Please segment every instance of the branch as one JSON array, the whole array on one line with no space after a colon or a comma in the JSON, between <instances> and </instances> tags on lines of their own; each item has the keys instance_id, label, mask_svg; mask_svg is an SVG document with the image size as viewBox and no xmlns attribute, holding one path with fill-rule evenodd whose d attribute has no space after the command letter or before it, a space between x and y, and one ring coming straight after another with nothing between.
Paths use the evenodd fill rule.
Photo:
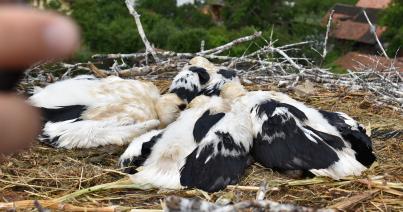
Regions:
<instances>
[{"instance_id":1,"label":"branch","mask_svg":"<svg viewBox=\"0 0 403 212\"><path fill-rule=\"evenodd\" d=\"M327 53L327 43L330 30L331 26L331 24L334 12L336 11L334 10L333 9L330 13L328 21L327 26L326 34L323 46L325 47L323 47L323 51L322 58L324 59L326 57Z\"/></svg>"},{"instance_id":2,"label":"branch","mask_svg":"<svg viewBox=\"0 0 403 212\"><path fill-rule=\"evenodd\" d=\"M165 199L165 206L164 210L168 212L194 211L204 211L223 212L240 211L253 208L258 209L264 209L267 211L295 212L332 212L336 210L330 209L318 209L299 206L294 205L290 204L284 204L268 200L255 200L239 202L232 205L220 206L203 200L197 199L188 199L174 196L170 196Z\"/></svg>"},{"instance_id":3,"label":"branch","mask_svg":"<svg viewBox=\"0 0 403 212\"><path fill-rule=\"evenodd\" d=\"M144 32L144 30L140 20L140 16L135 9L135 0L126 0L125 2L128 9L131 15L134 17L139 34L142 40L145 45L146 49L146 53L150 52L156 62L157 63L161 62L160 61L154 49L149 42Z\"/></svg>"},{"instance_id":4,"label":"branch","mask_svg":"<svg viewBox=\"0 0 403 212\"><path fill-rule=\"evenodd\" d=\"M331 206L330 207L330 208L334 208L340 211L343 211L352 210L353 207L361 202L362 202L369 199L381 190L377 189L376 190L363 192L348 198Z\"/></svg>"},{"instance_id":5,"label":"branch","mask_svg":"<svg viewBox=\"0 0 403 212\"><path fill-rule=\"evenodd\" d=\"M231 42L226 44L212 49L199 52L197 54L201 56L209 54L216 55L221 53L225 51L226 50L231 49L232 47L242 43L250 41L262 36L262 32L256 32L252 35L236 39Z\"/></svg>"},{"instance_id":6,"label":"branch","mask_svg":"<svg viewBox=\"0 0 403 212\"><path fill-rule=\"evenodd\" d=\"M374 36L378 45L382 51L382 52L387 59L390 59L387 54L382 45L376 33L376 28L371 22L365 10L363 10L364 15L367 20L367 21L370 26L370 30L371 32Z\"/></svg>"},{"instance_id":7,"label":"branch","mask_svg":"<svg viewBox=\"0 0 403 212\"><path fill-rule=\"evenodd\" d=\"M14 211L26 210L34 208L40 208L44 210L42 211L48 211L45 209L51 209L57 211L72 211L81 212L79 211L93 212L97 211L98 212L112 212L119 211L128 210L132 209L128 207L123 207L117 206L97 208L82 207L76 206L69 204L61 203L55 200L23 200L21 201L12 202L6 203L0 203L0 210L10 211Z\"/></svg>"}]
</instances>

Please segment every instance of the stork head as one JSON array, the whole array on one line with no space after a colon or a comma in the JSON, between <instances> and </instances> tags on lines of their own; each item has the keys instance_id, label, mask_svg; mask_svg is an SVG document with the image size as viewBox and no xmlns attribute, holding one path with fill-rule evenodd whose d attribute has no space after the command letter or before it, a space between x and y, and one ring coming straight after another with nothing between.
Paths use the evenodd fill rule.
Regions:
<instances>
[{"instance_id":1,"label":"stork head","mask_svg":"<svg viewBox=\"0 0 403 212\"><path fill-rule=\"evenodd\" d=\"M192 58L189 62L190 65L195 66L201 67L205 69L210 73L215 72L217 71L217 67L207 59L203 57L199 56L195 56L197 57Z\"/></svg>"},{"instance_id":2,"label":"stork head","mask_svg":"<svg viewBox=\"0 0 403 212\"><path fill-rule=\"evenodd\" d=\"M210 80L210 76L206 69L198 66L185 66L175 77L172 82L168 93L174 93L180 98L184 100L188 103L194 98L198 95L204 85Z\"/></svg>"},{"instance_id":3,"label":"stork head","mask_svg":"<svg viewBox=\"0 0 403 212\"><path fill-rule=\"evenodd\" d=\"M232 81L234 82L229 82L223 85L220 96L223 98L228 100L232 100L238 97L243 96L247 93L247 91L239 81Z\"/></svg>"},{"instance_id":4,"label":"stork head","mask_svg":"<svg viewBox=\"0 0 403 212\"><path fill-rule=\"evenodd\" d=\"M159 99L156 104L156 109L160 122L160 127L163 128L165 127L177 119L181 111L185 109L187 105L186 102L177 95L173 93L169 93L162 95Z\"/></svg>"}]
</instances>

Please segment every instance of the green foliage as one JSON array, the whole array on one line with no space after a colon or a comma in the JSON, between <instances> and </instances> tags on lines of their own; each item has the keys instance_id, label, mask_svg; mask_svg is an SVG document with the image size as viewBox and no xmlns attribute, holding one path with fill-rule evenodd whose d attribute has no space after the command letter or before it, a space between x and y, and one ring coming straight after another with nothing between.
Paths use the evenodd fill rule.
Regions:
<instances>
[{"instance_id":1,"label":"green foliage","mask_svg":"<svg viewBox=\"0 0 403 212\"><path fill-rule=\"evenodd\" d=\"M196 52L200 50L201 42L202 40L206 40L207 36L207 32L204 30L200 28L193 28L189 29L185 29L180 31L168 37L168 46L167 44L168 49L173 50L179 52Z\"/></svg>"},{"instance_id":2,"label":"green foliage","mask_svg":"<svg viewBox=\"0 0 403 212\"><path fill-rule=\"evenodd\" d=\"M384 11L382 19L382 24L387 27L387 31L383 34L383 40L388 43L387 53L391 56L394 56L398 50L402 47L403 43L403 2L400 0L394 0L392 6L391 6Z\"/></svg>"},{"instance_id":3,"label":"green foliage","mask_svg":"<svg viewBox=\"0 0 403 212\"><path fill-rule=\"evenodd\" d=\"M55 9L54 10L61 8L62 4L57 0L51 0L49 1L48 2L47 7L51 9Z\"/></svg>"},{"instance_id":4,"label":"green foliage","mask_svg":"<svg viewBox=\"0 0 403 212\"><path fill-rule=\"evenodd\" d=\"M274 23L279 23L284 15L280 14L281 8L280 6L282 2L281 0L251 0L247 1L231 0L227 0L226 3L228 6L224 8L223 15L224 21L228 27L234 29L239 28L245 26L255 26L260 28L264 28Z\"/></svg>"},{"instance_id":5,"label":"green foliage","mask_svg":"<svg viewBox=\"0 0 403 212\"><path fill-rule=\"evenodd\" d=\"M167 48L168 44L168 40L172 35L176 34L178 30L173 21L166 19L162 18L151 27L148 31L147 35L150 41L154 43L156 47L164 49L165 48Z\"/></svg>"},{"instance_id":6,"label":"green foliage","mask_svg":"<svg viewBox=\"0 0 403 212\"><path fill-rule=\"evenodd\" d=\"M287 53L294 57L305 56L312 59L317 64L322 64L326 67L336 68L334 61L346 52L353 49L351 42L339 42L328 55L324 61L318 53L311 49L314 48L322 52L324 34L326 30L321 24L322 19L326 12L336 3L355 4L357 0L300 0L294 1L272 0L226 0L226 5L223 10L223 24L214 23L210 17L202 13L200 9L200 2L195 5L185 5L176 8L176 0L137 0L137 10L141 15L141 20L145 31L150 41L158 48L180 52L196 52L200 50L201 41L205 40L205 49L213 48L226 43L237 38L252 34L256 31L262 31L264 39L276 41L276 45L280 45L310 40L315 41L310 48L306 48L299 52L293 51ZM136 26L132 16L128 12L124 1L92 0L72 1L72 16L82 28L85 48L75 57L85 61L92 53L123 53L136 52L142 50L144 46L138 34ZM391 56L403 42L403 30L401 26L401 20L403 20L403 7L401 1L395 0L394 5L385 11L383 22L388 28L384 38L390 43L388 49ZM243 44L223 53L232 56L238 56L253 51L266 44L263 38L250 43ZM61 7L56 4L60 0L52 0L54 7Z\"/></svg>"},{"instance_id":7,"label":"green foliage","mask_svg":"<svg viewBox=\"0 0 403 212\"><path fill-rule=\"evenodd\" d=\"M176 0L139 0L135 3L140 7L147 10L152 11L153 11L166 17L173 17L175 16L177 11L176 4Z\"/></svg>"},{"instance_id":8,"label":"green foliage","mask_svg":"<svg viewBox=\"0 0 403 212\"><path fill-rule=\"evenodd\" d=\"M178 8L174 19L177 26L182 28L185 27L194 27L198 28L200 27L207 28L215 26L210 16L201 13L198 8L195 5L187 4Z\"/></svg>"},{"instance_id":9,"label":"green foliage","mask_svg":"<svg viewBox=\"0 0 403 212\"><path fill-rule=\"evenodd\" d=\"M72 5L72 16L78 23L81 27L85 45L92 51L97 53L116 52L132 52L142 47L140 38L136 30L135 25L131 16L129 16L125 5L123 1L117 1L99 0L95 1L91 0L81 0L79 1L75 1Z\"/></svg>"}]
</instances>

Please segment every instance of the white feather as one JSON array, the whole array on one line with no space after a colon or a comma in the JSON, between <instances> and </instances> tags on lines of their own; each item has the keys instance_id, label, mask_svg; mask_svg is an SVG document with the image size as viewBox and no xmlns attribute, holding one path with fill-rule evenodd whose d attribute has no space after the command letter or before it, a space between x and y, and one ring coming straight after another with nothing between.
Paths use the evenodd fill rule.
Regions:
<instances>
[{"instance_id":1,"label":"white feather","mask_svg":"<svg viewBox=\"0 0 403 212\"><path fill-rule=\"evenodd\" d=\"M46 87L42 89L36 89L34 94L28 99L29 103L36 107L53 108L57 108L62 106L73 105L91 105L97 102L97 100L91 91L100 85L100 80L78 80L74 78L73 79L61 81L51 84Z\"/></svg>"},{"instance_id":2,"label":"white feather","mask_svg":"<svg viewBox=\"0 0 403 212\"><path fill-rule=\"evenodd\" d=\"M325 169L312 169L308 171L310 171L317 176L326 176L337 180L340 179L344 178L348 176L357 176L361 175L361 173L367 169L367 168L357 161L354 156L354 151L348 148L345 148L341 151L334 151L338 154L339 160L329 167Z\"/></svg>"},{"instance_id":3,"label":"white feather","mask_svg":"<svg viewBox=\"0 0 403 212\"><path fill-rule=\"evenodd\" d=\"M69 149L74 148L88 148L111 144L122 145L128 143L131 139L159 126L159 120L152 120L140 123L128 125L123 125L118 122L110 120L104 121L97 121L89 120L74 122L76 120L68 120L68 121L53 123L49 122L45 125L43 134L49 136L50 140L53 138L58 137L57 146Z\"/></svg>"},{"instance_id":4,"label":"white feather","mask_svg":"<svg viewBox=\"0 0 403 212\"><path fill-rule=\"evenodd\" d=\"M121 156L119 160L120 161L119 163L122 167L123 165L123 161L137 157L141 155L141 151L143 143L150 141L151 138L157 135L162 132L164 131L162 130L153 130L151 131L146 133L138 137L132 141L125 151Z\"/></svg>"}]
</instances>

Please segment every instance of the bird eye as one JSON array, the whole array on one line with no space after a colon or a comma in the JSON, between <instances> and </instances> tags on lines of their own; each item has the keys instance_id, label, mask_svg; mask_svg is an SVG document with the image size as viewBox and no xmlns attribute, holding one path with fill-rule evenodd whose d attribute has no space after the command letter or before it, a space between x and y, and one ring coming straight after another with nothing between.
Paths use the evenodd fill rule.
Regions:
<instances>
[{"instance_id":1,"label":"bird eye","mask_svg":"<svg viewBox=\"0 0 403 212\"><path fill-rule=\"evenodd\" d=\"M186 109L187 104L186 106L186 104L181 104L177 107L182 111L185 109Z\"/></svg>"}]
</instances>

